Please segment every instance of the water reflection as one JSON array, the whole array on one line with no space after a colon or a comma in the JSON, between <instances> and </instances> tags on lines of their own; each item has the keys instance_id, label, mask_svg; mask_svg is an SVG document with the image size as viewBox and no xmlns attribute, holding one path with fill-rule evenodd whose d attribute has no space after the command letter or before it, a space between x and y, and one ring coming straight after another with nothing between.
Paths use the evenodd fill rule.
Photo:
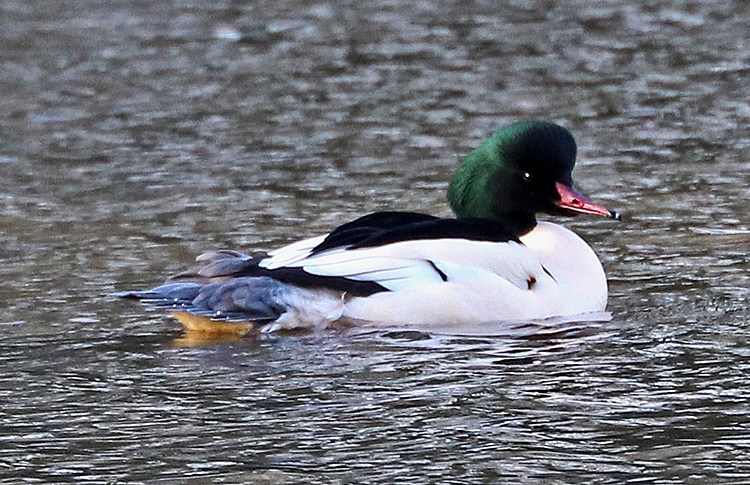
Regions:
<instances>
[{"instance_id":1,"label":"water reflection","mask_svg":"<svg viewBox=\"0 0 750 485\"><path fill-rule=\"evenodd\" d=\"M173 340L172 345L179 347L195 347L208 346L226 343L236 343L245 340L258 340L261 336L256 334L244 335L239 335L231 333L215 334L208 334L204 332L185 330L180 337Z\"/></svg>"}]
</instances>

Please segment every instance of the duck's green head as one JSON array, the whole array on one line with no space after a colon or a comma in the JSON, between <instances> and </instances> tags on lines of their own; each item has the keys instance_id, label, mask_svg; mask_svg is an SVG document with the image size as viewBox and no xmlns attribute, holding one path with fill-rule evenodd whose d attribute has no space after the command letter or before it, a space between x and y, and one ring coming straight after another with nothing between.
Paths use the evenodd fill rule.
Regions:
<instances>
[{"instance_id":1,"label":"duck's green head","mask_svg":"<svg viewBox=\"0 0 750 485\"><path fill-rule=\"evenodd\" d=\"M450 185L448 193L449 203L457 216L489 219L500 223L513 232L520 235L532 229L536 223L535 214L542 212L554 215L574 215L578 213L585 213L615 218L620 218L618 214L592 202L575 190L571 175L575 162L577 148L574 138L568 130L553 123L537 121L520 121L500 130L491 137L480 147L469 153L463 160Z\"/></svg>"}]
</instances>

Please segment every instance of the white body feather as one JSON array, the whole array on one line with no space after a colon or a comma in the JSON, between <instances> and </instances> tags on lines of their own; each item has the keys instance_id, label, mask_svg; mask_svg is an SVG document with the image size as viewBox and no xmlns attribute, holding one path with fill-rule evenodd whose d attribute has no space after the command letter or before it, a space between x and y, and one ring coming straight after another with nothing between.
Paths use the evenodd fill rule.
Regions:
<instances>
[{"instance_id":1,"label":"white body feather","mask_svg":"<svg viewBox=\"0 0 750 485\"><path fill-rule=\"evenodd\" d=\"M321 276L339 276L354 280L375 282L389 290L364 297L350 296L340 292L325 291L313 293L325 310L324 324L339 320L391 325L417 325L421 326L543 319L558 316L567 316L604 311L607 298L607 283L601 264L591 248L576 234L556 224L541 222L533 230L521 238L523 243L476 241L455 238L402 241L381 246L348 250L334 249L311 255L312 249L322 241L322 237L307 239L272 252L260 265L269 269L284 267L301 267L308 273ZM290 311L272 326L272 330L310 324L305 315L313 290L300 290L299 306L290 301Z\"/></svg>"}]
</instances>

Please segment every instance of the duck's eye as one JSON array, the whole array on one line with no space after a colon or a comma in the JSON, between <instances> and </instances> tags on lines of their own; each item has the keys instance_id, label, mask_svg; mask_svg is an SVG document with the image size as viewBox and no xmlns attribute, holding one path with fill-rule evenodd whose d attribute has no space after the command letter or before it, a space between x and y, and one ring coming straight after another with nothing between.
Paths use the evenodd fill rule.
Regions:
<instances>
[{"instance_id":1,"label":"duck's eye","mask_svg":"<svg viewBox=\"0 0 750 485\"><path fill-rule=\"evenodd\" d=\"M523 172L522 175L524 181L527 182L531 182L532 180L532 175L528 172Z\"/></svg>"}]
</instances>

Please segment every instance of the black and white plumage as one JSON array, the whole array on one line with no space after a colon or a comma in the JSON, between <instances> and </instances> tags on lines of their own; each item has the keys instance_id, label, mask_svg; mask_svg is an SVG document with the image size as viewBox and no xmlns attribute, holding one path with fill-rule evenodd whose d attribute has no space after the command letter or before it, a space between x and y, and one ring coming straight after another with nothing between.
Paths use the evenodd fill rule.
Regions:
<instances>
[{"instance_id":1,"label":"black and white plumage","mask_svg":"<svg viewBox=\"0 0 750 485\"><path fill-rule=\"evenodd\" d=\"M606 307L607 287L604 271L592 249L576 234L556 224L536 221L534 214L541 211L561 215L584 213L617 218L617 214L589 201L573 189L570 177L575 155L575 144L567 130L548 123L528 122L511 125L466 157L451 185L449 199L459 218L443 218L408 212L383 212L367 215L339 227L327 235L306 239L254 257L226 249L198 256L199 267L171 278L166 284L149 290L120 292L114 296L137 299L151 306L171 311L189 328L205 331L232 331L240 334L256 327L268 331L286 328L321 326L339 323L401 325L465 324L502 321L533 320L603 311Z\"/></svg>"},{"instance_id":2,"label":"black and white plumage","mask_svg":"<svg viewBox=\"0 0 750 485\"><path fill-rule=\"evenodd\" d=\"M340 228L325 237L310 238L278 249L265 256L253 257L233 251L218 251L201 255L198 260L203 266L172 278L167 284L147 291L118 293L120 297L135 298L157 308L204 317L217 322L251 322L268 330L323 325L341 321L360 323L405 325L447 321L461 323L501 320L541 319L557 315L563 307L570 314L605 310L606 284L603 271L594 254L578 236L554 224L540 223L535 230L519 239L482 220L439 219L418 214L381 213L368 216ZM578 254L572 268L561 265L560 256L571 249ZM363 224L374 218L387 219L392 226L388 229ZM428 230L421 237L417 231L423 227ZM441 225L448 230L444 233L437 232Z\"/></svg>"}]
</instances>

